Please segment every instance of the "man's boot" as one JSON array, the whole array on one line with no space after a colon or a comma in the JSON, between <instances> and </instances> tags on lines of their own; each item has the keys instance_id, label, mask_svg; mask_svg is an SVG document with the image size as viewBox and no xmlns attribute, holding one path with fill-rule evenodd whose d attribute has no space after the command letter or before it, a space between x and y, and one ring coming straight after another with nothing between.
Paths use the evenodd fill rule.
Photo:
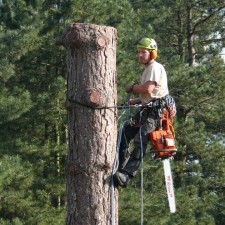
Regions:
<instances>
[{"instance_id":1,"label":"man's boot","mask_svg":"<svg viewBox=\"0 0 225 225\"><path fill-rule=\"evenodd\" d=\"M117 172L116 172L113 177L116 184L122 187L127 187L128 184L131 178L127 173Z\"/></svg>"}]
</instances>

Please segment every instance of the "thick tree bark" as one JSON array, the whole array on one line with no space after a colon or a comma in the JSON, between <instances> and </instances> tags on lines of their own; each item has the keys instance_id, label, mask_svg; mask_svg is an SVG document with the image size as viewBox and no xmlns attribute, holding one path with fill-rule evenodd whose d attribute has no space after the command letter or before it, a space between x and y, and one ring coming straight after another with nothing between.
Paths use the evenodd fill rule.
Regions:
<instances>
[{"instance_id":1,"label":"thick tree bark","mask_svg":"<svg viewBox=\"0 0 225 225\"><path fill-rule=\"evenodd\" d=\"M75 23L67 27L63 35L56 40L56 44L63 44L67 50L68 77L67 96L66 106L68 110L69 147L67 165L67 212L66 225L111 225L111 201L110 197L111 187L110 182L116 151L117 125L117 110L111 106L116 106L117 102L116 75L116 49L117 37L115 28L90 24ZM115 225L118 224L117 202L118 194L116 190L114 198L115 206Z\"/></svg>"}]
</instances>

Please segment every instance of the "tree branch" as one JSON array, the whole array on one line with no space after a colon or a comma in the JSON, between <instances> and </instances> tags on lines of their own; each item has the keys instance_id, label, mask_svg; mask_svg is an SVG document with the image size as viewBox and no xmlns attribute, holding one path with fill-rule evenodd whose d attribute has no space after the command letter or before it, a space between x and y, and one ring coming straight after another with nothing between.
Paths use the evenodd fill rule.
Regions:
<instances>
[{"instance_id":1,"label":"tree branch","mask_svg":"<svg viewBox=\"0 0 225 225\"><path fill-rule=\"evenodd\" d=\"M223 9L225 9L225 5L222 5L222 6L218 8L218 9L214 11L210 14L204 18L200 20L193 26L193 30L192 30L191 34L193 34L198 26L204 23L212 17L218 12L222 10Z\"/></svg>"}]
</instances>

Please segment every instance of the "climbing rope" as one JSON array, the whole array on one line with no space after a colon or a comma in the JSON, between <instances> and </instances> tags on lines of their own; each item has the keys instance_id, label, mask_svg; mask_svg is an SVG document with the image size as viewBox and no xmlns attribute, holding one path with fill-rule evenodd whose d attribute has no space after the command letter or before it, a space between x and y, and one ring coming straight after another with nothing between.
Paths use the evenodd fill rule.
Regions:
<instances>
[{"instance_id":1,"label":"climbing rope","mask_svg":"<svg viewBox=\"0 0 225 225\"><path fill-rule=\"evenodd\" d=\"M122 122L119 130L117 143L116 154L113 168L111 178L111 224L114 225L115 223L115 216L114 203L115 205L114 199L115 195L114 194L114 183L113 176L116 172L119 166L119 151L122 134L125 123L126 124L130 121L128 120L124 120L126 121ZM144 219L144 159L144 154L141 131L142 127L140 127L139 136L140 134L141 153L141 195L141 225L143 225ZM127 110L124 110L119 118L120 120L126 113L127 115ZM142 114L145 109L143 109L140 113L140 121L138 122L141 122L142 116ZM129 112L128 118L131 118L130 111Z\"/></svg>"},{"instance_id":2,"label":"climbing rope","mask_svg":"<svg viewBox=\"0 0 225 225\"><path fill-rule=\"evenodd\" d=\"M139 135L141 148L141 195L140 193L141 201L141 225L143 225L144 219L144 152L142 138L142 126L141 126L139 131ZM145 109L143 109L140 113L140 121L141 123L142 114Z\"/></svg>"},{"instance_id":3,"label":"climbing rope","mask_svg":"<svg viewBox=\"0 0 225 225\"><path fill-rule=\"evenodd\" d=\"M136 108L140 108L144 106L145 107L153 107L155 103L153 102L151 102L145 105L139 104L130 105L126 103L125 105L121 105L107 106L95 106L88 104L72 99L67 99L68 101L85 107L93 109L100 109L98 110L105 109L111 109L115 108L120 109L127 109Z\"/></svg>"},{"instance_id":4,"label":"climbing rope","mask_svg":"<svg viewBox=\"0 0 225 225\"><path fill-rule=\"evenodd\" d=\"M111 176L111 186L110 184L111 190L111 224L114 225L115 223L115 209L114 211L115 205L114 199L115 195L114 190L115 186L114 185L114 181L113 177L117 170L118 170L119 164L119 153L120 145L123 129L125 124L129 122L129 120L125 120L121 122L120 128L118 134L117 144L116 151L115 159ZM120 121L123 117L127 118L126 117L130 118L130 110L127 110L128 107L125 106L121 107L125 109L121 114L118 120Z\"/></svg>"},{"instance_id":5,"label":"climbing rope","mask_svg":"<svg viewBox=\"0 0 225 225\"><path fill-rule=\"evenodd\" d=\"M96 106L82 102L72 99L67 99L68 101L82 106L93 109L111 109L115 108L120 109L128 108L131 106L116 106L118 105L110 106Z\"/></svg>"},{"instance_id":6,"label":"climbing rope","mask_svg":"<svg viewBox=\"0 0 225 225\"><path fill-rule=\"evenodd\" d=\"M126 121L122 122L119 130L118 136L116 154L113 169L111 179L111 224L113 225L115 224L115 220L114 201L114 183L113 176L116 172L119 166L119 151L120 145L123 129L125 124L129 122L131 120L124 120ZM141 205L141 225L143 225L144 221L144 152L142 140L142 126L140 126L139 134L141 149L141 189L140 193ZM125 108L125 110L124 110L119 118L119 121L124 115L127 116L129 117L127 118L131 118L131 112L126 109L126 108L131 108L130 107L126 105L124 105L123 108ZM145 108L141 111L140 112L140 119L139 123L141 124L142 117L142 113L147 109ZM134 107L138 108L143 107L143 105L135 105ZM152 103L147 106L152 107ZM127 112L129 112L129 116L127 113Z\"/></svg>"},{"instance_id":7,"label":"climbing rope","mask_svg":"<svg viewBox=\"0 0 225 225\"><path fill-rule=\"evenodd\" d=\"M139 132L140 136L141 150L141 225L143 225L144 215L144 206L143 208L144 202L144 166L143 161L144 163L143 159L144 157L143 146L142 141L141 128L143 127L140 127L140 134Z\"/></svg>"}]
</instances>

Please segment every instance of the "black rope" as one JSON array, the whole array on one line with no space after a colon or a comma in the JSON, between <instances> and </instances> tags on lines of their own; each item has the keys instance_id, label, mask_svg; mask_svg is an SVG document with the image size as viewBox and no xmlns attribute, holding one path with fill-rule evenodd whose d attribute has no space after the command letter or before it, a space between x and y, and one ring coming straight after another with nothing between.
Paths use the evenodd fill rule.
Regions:
<instances>
[{"instance_id":1,"label":"black rope","mask_svg":"<svg viewBox=\"0 0 225 225\"><path fill-rule=\"evenodd\" d=\"M123 105L117 106L119 105L115 106L93 106L89 104L83 103L79 101L72 99L68 99L68 101L82 106L93 109L114 109L112 108L122 109L135 107L136 108L143 106L141 105Z\"/></svg>"}]
</instances>

